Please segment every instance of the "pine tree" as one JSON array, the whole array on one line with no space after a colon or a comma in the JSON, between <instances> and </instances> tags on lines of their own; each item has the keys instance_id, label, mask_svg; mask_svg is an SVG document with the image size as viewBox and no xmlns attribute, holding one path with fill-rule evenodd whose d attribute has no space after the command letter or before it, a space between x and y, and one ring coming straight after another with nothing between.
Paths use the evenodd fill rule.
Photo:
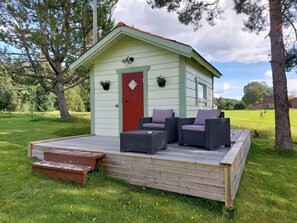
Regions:
<instances>
[{"instance_id":1,"label":"pine tree","mask_svg":"<svg viewBox=\"0 0 297 223\"><path fill-rule=\"evenodd\" d=\"M0 1L1 14L0 27L0 59L1 63L9 74L15 76L23 76L31 78L36 82L41 85L45 92L53 92L56 96L61 118L69 118L70 116L66 105L64 93L68 88L74 87L89 77L86 71L69 71L69 65L79 56L87 50L88 46L91 42L92 20L92 8L91 1L87 0L23 0L21 1ZM98 16L98 26L102 31L102 35L106 35L114 26L114 22L112 18L112 12L118 0L113 0L107 1L101 0L96 8ZM12 62L15 66L5 66Z\"/></svg>"},{"instance_id":2,"label":"pine tree","mask_svg":"<svg viewBox=\"0 0 297 223\"><path fill-rule=\"evenodd\" d=\"M244 22L245 30L257 32L265 31L267 27L271 28L269 34L271 46L271 62L273 81L273 88L275 108L275 148L282 150L292 150L293 147L290 126L288 100L287 81L285 71L291 69L296 66L296 52L297 30L295 26L297 21L297 0L268 0L268 5L266 0L234 0L234 10L238 13L243 13L248 15L248 20ZM177 12L179 21L187 25L192 24L196 30L201 26L201 21L203 17L211 25L215 25L216 21L223 12L223 8L220 0L148 0L148 3L153 7L161 8L164 7L170 12ZM285 50L285 38L283 32L284 28L291 28L293 33L294 38L293 42L287 43L287 50Z\"/></svg>"}]
</instances>

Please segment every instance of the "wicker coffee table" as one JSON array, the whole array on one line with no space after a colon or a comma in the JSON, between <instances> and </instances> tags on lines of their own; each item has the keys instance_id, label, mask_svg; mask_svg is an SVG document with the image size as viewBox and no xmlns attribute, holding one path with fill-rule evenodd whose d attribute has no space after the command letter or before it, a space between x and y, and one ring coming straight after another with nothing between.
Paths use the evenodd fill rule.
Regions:
<instances>
[{"instance_id":1,"label":"wicker coffee table","mask_svg":"<svg viewBox=\"0 0 297 223\"><path fill-rule=\"evenodd\" d=\"M141 152L149 154L154 154L158 151L163 149L167 149L167 132L165 131L153 131L141 130L138 130L134 131L124 132L120 134L120 151L123 152Z\"/></svg>"}]
</instances>

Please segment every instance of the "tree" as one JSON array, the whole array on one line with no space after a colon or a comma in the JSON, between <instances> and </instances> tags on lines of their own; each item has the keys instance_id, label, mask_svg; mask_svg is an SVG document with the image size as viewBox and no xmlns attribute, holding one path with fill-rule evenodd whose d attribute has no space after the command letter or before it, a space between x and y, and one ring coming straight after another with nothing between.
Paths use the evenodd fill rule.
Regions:
<instances>
[{"instance_id":1,"label":"tree","mask_svg":"<svg viewBox=\"0 0 297 223\"><path fill-rule=\"evenodd\" d=\"M22 1L0 1L1 14L0 27L0 44L0 62L5 68L8 74L15 76L23 76L32 78L34 83L41 85L45 92L53 92L56 96L61 118L67 118L71 117L68 111L65 100L64 92L68 89L73 87L84 81L88 77L87 72L81 71L69 71L69 66L76 58L87 50L87 46L91 43L92 20L92 7L89 0L24 0ZM98 16L98 26L102 31L102 35L106 35L114 26L114 22L111 17L114 7L118 0L111 0L107 1L101 0L98 7L96 8ZM10 63L15 66L5 66Z\"/></svg>"},{"instance_id":2,"label":"tree","mask_svg":"<svg viewBox=\"0 0 297 223\"><path fill-rule=\"evenodd\" d=\"M267 85L268 84L258 82L254 81L256 82L252 82L244 86L243 92L244 90L244 95L242 99L243 103L244 101L246 105L249 105L262 101L265 97L274 95L273 94L272 92L272 88Z\"/></svg>"},{"instance_id":3,"label":"tree","mask_svg":"<svg viewBox=\"0 0 297 223\"><path fill-rule=\"evenodd\" d=\"M27 90L19 90L26 88L25 86L21 84L17 84L13 81L11 77L6 74L5 71L1 65L0 68L0 111L8 111L10 112L14 111L18 111L22 112L27 111L30 109L30 102L29 98L30 96Z\"/></svg>"},{"instance_id":4,"label":"tree","mask_svg":"<svg viewBox=\"0 0 297 223\"><path fill-rule=\"evenodd\" d=\"M90 112L91 108L90 101L90 86L89 81L90 81L89 79L84 82L84 83L79 85L80 87L80 95L83 101L85 108L86 111L89 112Z\"/></svg>"},{"instance_id":5,"label":"tree","mask_svg":"<svg viewBox=\"0 0 297 223\"><path fill-rule=\"evenodd\" d=\"M226 102L225 107L226 110L233 110L234 108L235 103L234 102L229 100L229 101Z\"/></svg>"},{"instance_id":6,"label":"tree","mask_svg":"<svg viewBox=\"0 0 297 223\"><path fill-rule=\"evenodd\" d=\"M12 92L6 91L0 89L0 111L4 111L8 110L9 111L16 109L15 108L13 104L11 104L12 96Z\"/></svg>"},{"instance_id":7,"label":"tree","mask_svg":"<svg viewBox=\"0 0 297 223\"><path fill-rule=\"evenodd\" d=\"M34 90L34 96L33 101L34 99L34 104L35 108L34 109L39 112L42 112L53 111L57 109L55 106L56 100L56 96L51 92L46 93L48 94L43 94L39 88L38 88Z\"/></svg>"},{"instance_id":8,"label":"tree","mask_svg":"<svg viewBox=\"0 0 297 223\"><path fill-rule=\"evenodd\" d=\"M220 109L224 109L225 108L226 100L225 98L219 97L220 98L216 98L215 97L214 102L218 107Z\"/></svg>"},{"instance_id":9,"label":"tree","mask_svg":"<svg viewBox=\"0 0 297 223\"><path fill-rule=\"evenodd\" d=\"M233 110L235 105L240 102L238 100L229 98L224 98L220 97L218 98L214 98L214 102L218 107L220 109L229 110Z\"/></svg>"},{"instance_id":10,"label":"tree","mask_svg":"<svg viewBox=\"0 0 297 223\"><path fill-rule=\"evenodd\" d=\"M259 32L264 31L269 25L270 29L269 34L271 46L271 62L273 81L273 91L275 107L275 148L282 150L292 150L293 146L290 127L287 84L286 74L285 71L292 68L292 66L296 66L296 53L296 45L294 44L297 40L297 29L295 26L297 19L297 0L268 0L268 5L266 0L259 0L255 1L247 0L234 0L234 10L238 13L243 13L248 15L248 19L244 23L245 30ZM152 7L166 7L169 12L176 11L180 22L187 24L193 24L196 30L201 26L201 20L205 14L206 21L211 25L214 25L216 20L223 11L219 0L206 1L204 0L147 0ZM286 28L292 28L294 38L293 42L286 42L286 51L284 41L292 38L284 38L283 31Z\"/></svg>"},{"instance_id":11,"label":"tree","mask_svg":"<svg viewBox=\"0 0 297 223\"><path fill-rule=\"evenodd\" d=\"M69 110L79 112L85 112L85 105L80 95L80 88L77 86L73 88L66 92L65 96L68 100L67 101L67 105L69 109Z\"/></svg>"},{"instance_id":12,"label":"tree","mask_svg":"<svg viewBox=\"0 0 297 223\"><path fill-rule=\"evenodd\" d=\"M235 103L234 108L234 110L242 110L246 109L246 104L242 101L240 102Z\"/></svg>"}]
</instances>

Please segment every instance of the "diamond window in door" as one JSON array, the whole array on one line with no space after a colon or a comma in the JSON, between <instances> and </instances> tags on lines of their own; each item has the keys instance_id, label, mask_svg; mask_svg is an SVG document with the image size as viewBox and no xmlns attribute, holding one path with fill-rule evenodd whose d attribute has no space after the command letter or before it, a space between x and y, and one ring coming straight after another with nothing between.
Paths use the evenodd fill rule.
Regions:
<instances>
[{"instance_id":1,"label":"diamond window in door","mask_svg":"<svg viewBox=\"0 0 297 223\"><path fill-rule=\"evenodd\" d=\"M137 82L132 79L128 85L132 91L133 90L136 88L137 84Z\"/></svg>"}]
</instances>

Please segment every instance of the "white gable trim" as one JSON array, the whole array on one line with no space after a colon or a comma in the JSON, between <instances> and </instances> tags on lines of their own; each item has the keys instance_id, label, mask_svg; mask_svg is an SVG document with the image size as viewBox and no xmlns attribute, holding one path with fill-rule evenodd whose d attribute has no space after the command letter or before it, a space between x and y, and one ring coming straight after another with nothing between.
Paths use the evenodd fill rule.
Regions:
<instances>
[{"instance_id":1,"label":"white gable trim","mask_svg":"<svg viewBox=\"0 0 297 223\"><path fill-rule=\"evenodd\" d=\"M95 59L109 46L121 40L125 36L129 36L140 40L156 46L175 53L188 58L192 58L204 67L209 71L216 77L220 77L222 74L210 64L191 47L171 40L148 33L124 25L122 26L118 26L111 32L101 40L98 42L85 53L70 65L70 69L72 70L76 69L80 67L86 68L88 69L92 64Z\"/></svg>"}]
</instances>

